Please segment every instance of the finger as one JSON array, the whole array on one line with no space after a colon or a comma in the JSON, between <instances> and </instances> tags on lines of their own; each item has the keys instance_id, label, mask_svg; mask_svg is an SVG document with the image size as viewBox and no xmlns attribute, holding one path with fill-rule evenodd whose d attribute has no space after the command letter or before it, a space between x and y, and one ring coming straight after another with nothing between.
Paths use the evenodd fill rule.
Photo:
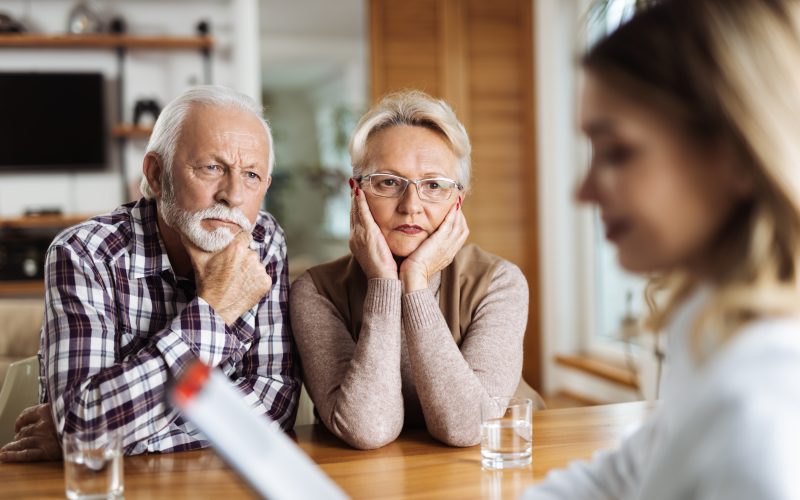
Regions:
<instances>
[{"instance_id":1,"label":"finger","mask_svg":"<svg viewBox=\"0 0 800 500\"><path fill-rule=\"evenodd\" d=\"M366 228L369 228L376 225L376 224L369 208L364 192L360 191L356 197L356 201L358 221L363 226Z\"/></svg>"},{"instance_id":2,"label":"finger","mask_svg":"<svg viewBox=\"0 0 800 500\"><path fill-rule=\"evenodd\" d=\"M467 235L469 234L468 226L465 215L464 215L463 211L459 210L455 219L455 228L458 233L459 234L463 233Z\"/></svg>"},{"instance_id":3,"label":"finger","mask_svg":"<svg viewBox=\"0 0 800 500\"><path fill-rule=\"evenodd\" d=\"M28 449L20 451L14 451L4 452L0 451L0 462L33 462L46 460L44 450L37 448L32 449Z\"/></svg>"},{"instance_id":4,"label":"finger","mask_svg":"<svg viewBox=\"0 0 800 500\"><path fill-rule=\"evenodd\" d=\"M436 230L432 233L431 237L444 238L450 238L453 234L458 214L454 204L450 209L442 222Z\"/></svg>"},{"instance_id":5,"label":"finger","mask_svg":"<svg viewBox=\"0 0 800 500\"><path fill-rule=\"evenodd\" d=\"M355 194L355 190L351 190L351 198L350 221L350 228L352 232L356 225L356 221L357 213L356 215L357 207L357 202Z\"/></svg>"},{"instance_id":6,"label":"finger","mask_svg":"<svg viewBox=\"0 0 800 500\"><path fill-rule=\"evenodd\" d=\"M31 423L23 427L18 431L16 433L14 437L15 440L19 440L28 437L32 437L36 435L36 431L38 427L38 422L36 423Z\"/></svg>"},{"instance_id":7,"label":"finger","mask_svg":"<svg viewBox=\"0 0 800 500\"><path fill-rule=\"evenodd\" d=\"M17 452L29 449L38 448L40 447L40 443L38 438L34 437L27 437L15 440L7 444L0 449L0 452Z\"/></svg>"},{"instance_id":8,"label":"finger","mask_svg":"<svg viewBox=\"0 0 800 500\"><path fill-rule=\"evenodd\" d=\"M49 404L40 404L24 409L20 414L15 422L15 432L18 432L22 428L43 418L42 414L50 419Z\"/></svg>"}]
</instances>

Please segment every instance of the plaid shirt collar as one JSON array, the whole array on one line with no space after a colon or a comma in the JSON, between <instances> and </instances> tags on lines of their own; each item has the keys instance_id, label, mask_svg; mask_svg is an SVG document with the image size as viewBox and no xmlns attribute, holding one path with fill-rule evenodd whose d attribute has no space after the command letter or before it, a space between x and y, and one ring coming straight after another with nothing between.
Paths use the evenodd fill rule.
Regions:
<instances>
[{"instance_id":1,"label":"plaid shirt collar","mask_svg":"<svg viewBox=\"0 0 800 500\"><path fill-rule=\"evenodd\" d=\"M131 224L133 232L129 274L130 278L137 279L168 273L175 277L165 246L158 227L157 206L157 200L142 198L133 204L130 210ZM263 212L259 212L252 234L255 248L263 258L267 248L266 236L273 233L275 229L274 224ZM130 207L130 204L120 208Z\"/></svg>"}]
</instances>

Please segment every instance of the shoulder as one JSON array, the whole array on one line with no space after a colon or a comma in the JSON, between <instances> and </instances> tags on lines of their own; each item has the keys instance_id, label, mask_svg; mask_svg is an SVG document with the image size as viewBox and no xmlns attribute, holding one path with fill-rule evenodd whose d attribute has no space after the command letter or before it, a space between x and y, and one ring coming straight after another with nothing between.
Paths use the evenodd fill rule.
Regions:
<instances>
[{"instance_id":1,"label":"shoulder","mask_svg":"<svg viewBox=\"0 0 800 500\"><path fill-rule=\"evenodd\" d=\"M134 224L134 211L137 204L128 204L119 207L111 213L94 217L64 230L51 242L51 248L65 248L83 257L95 260L112 261L129 252L132 243L135 237Z\"/></svg>"},{"instance_id":2,"label":"shoulder","mask_svg":"<svg viewBox=\"0 0 800 500\"><path fill-rule=\"evenodd\" d=\"M307 274L309 275L309 279L313 279L315 282L320 277L330 275L336 278L346 271L352 260L352 256L349 254L331 261L308 268Z\"/></svg>"},{"instance_id":3,"label":"shoulder","mask_svg":"<svg viewBox=\"0 0 800 500\"><path fill-rule=\"evenodd\" d=\"M800 389L795 389L795 384L787 384L786 380L800 380L800 317L776 317L756 320L745 326L730 339L709 362L708 373L711 381L720 384L723 390L722 394L733 398L751 389L760 389L758 393L768 395L775 392L786 391L791 395L800 399Z\"/></svg>"},{"instance_id":4,"label":"shoulder","mask_svg":"<svg viewBox=\"0 0 800 500\"><path fill-rule=\"evenodd\" d=\"M259 211L252 233L253 239L256 243L262 243L269 247L285 248L286 244L284 231L274 216L268 212L264 211Z\"/></svg>"},{"instance_id":5,"label":"shoulder","mask_svg":"<svg viewBox=\"0 0 800 500\"><path fill-rule=\"evenodd\" d=\"M291 283L290 292L290 305L306 299L310 296L317 295L318 293L308 270L299 276Z\"/></svg>"},{"instance_id":6,"label":"shoulder","mask_svg":"<svg viewBox=\"0 0 800 500\"><path fill-rule=\"evenodd\" d=\"M459 252L454 260L460 260L459 264L462 269L473 271L477 270L479 274L489 273L491 277L490 291L494 289L506 287L523 287L527 290L527 280L518 266L511 262L499 256L485 251L475 244L470 244L464 246Z\"/></svg>"},{"instance_id":7,"label":"shoulder","mask_svg":"<svg viewBox=\"0 0 800 500\"><path fill-rule=\"evenodd\" d=\"M699 387L693 408L688 408L683 420L689 441L692 435L703 443L707 462L699 465L713 476L733 478L741 491L749 491L753 495L735 498L800 498L786 493L790 491L795 495L800 495L800 483L795 482L797 448L800 444L800 389L796 383L800 378L800 318L772 318L757 320L741 329L708 363L702 380L697 381Z\"/></svg>"}]
</instances>

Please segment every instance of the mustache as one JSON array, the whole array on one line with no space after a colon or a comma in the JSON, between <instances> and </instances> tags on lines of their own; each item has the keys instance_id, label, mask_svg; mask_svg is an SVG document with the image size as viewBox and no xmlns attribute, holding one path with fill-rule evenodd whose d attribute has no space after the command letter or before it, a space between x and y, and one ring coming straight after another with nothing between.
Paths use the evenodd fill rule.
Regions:
<instances>
[{"instance_id":1,"label":"mustache","mask_svg":"<svg viewBox=\"0 0 800 500\"><path fill-rule=\"evenodd\" d=\"M239 208L230 208L221 204L217 204L211 207L193 212L192 216L195 220L214 219L222 219L231 221L240 226L243 230L248 232L252 231L253 225Z\"/></svg>"}]
</instances>

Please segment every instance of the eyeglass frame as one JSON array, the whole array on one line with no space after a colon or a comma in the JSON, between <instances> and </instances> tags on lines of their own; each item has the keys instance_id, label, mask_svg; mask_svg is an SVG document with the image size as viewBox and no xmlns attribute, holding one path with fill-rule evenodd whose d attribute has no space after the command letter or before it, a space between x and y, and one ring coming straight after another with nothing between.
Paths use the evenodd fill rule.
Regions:
<instances>
[{"instance_id":1,"label":"eyeglass frame","mask_svg":"<svg viewBox=\"0 0 800 500\"><path fill-rule=\"evenodd\" d=\"M399 175L385 172L376 172L371 174L363 175L354 178L355 181L360 184L363 180L369 180L371 177L380 175L385 176L389 176L404 180L406 184L401 193L396 196L387 196L372 192L372 187L371 182L369 182L370 190L374 195L383 198L402 198L405 194L409 185L414 184L417 190L418 196L424 201L432 203L439 203L447 201L452 197L452 191L448 196L448 198L438 201L423 199L420 195L420 182L436 180L452 182L459 191L463 191L464 187L459 181L445 177L434 177L419 179L409 179Z\"/></svg>"}]
</instances>

